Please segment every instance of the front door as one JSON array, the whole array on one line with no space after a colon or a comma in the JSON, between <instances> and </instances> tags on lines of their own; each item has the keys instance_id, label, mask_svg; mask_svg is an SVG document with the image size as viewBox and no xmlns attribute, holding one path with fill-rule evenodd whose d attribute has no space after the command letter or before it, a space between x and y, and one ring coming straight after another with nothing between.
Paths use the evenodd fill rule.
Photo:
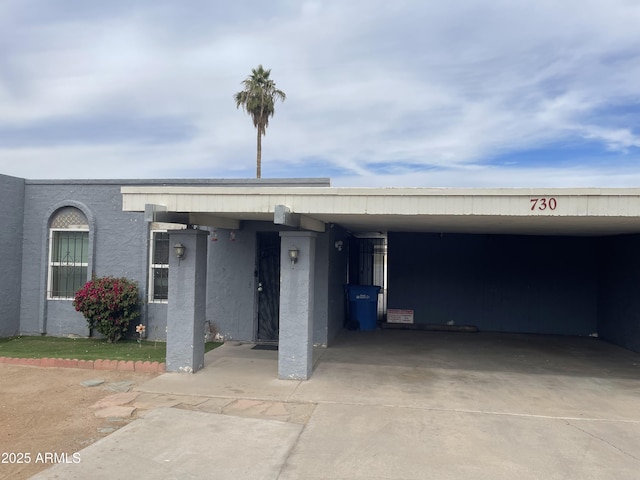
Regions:
<instances>
[{"instance_id":1,"label":"front door","mask_svg":"<svg viewBox=\"0 0 640 480\"><path fill-rule=\"evenodd\" d=\"M279 333L280 274L280 237L278 232L257 233L257 244L258 244L256 273L257 273L258 304L257 323L257 341L277 342Z\"/></svg>"}]
</instances>

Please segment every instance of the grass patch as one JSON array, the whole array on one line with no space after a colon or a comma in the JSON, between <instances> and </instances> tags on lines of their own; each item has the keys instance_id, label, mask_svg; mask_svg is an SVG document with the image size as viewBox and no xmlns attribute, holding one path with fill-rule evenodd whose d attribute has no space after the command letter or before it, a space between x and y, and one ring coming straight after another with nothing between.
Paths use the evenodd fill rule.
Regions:
<instances>
[{"instance_id":1,"label":"grass patch","mask_svg":"<svg viewBox=\"0 0 640 480\"><path fill-rule=\"evenodd\" d=\"M56 358L86 360L95 360L100 359L109 360L153 361L166 362L166 343L144 340L139 343L134 339L121 340L113 344L107 343L106 339L80 338L69 338L42 336L19 336L15 337L0 338L0 356L16 358ZM206 342L205 347L205 353L223 344L218 342Z\"/></svg>"}]
</instances>

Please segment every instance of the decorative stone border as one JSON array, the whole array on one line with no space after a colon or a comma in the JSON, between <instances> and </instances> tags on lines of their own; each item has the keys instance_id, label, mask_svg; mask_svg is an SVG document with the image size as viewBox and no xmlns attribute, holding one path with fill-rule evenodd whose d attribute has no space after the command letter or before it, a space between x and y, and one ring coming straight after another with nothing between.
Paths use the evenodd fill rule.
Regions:
<instances>
[{"instance_id":1,"label":"decorative stone border","mask_svg":"<svg viewBox=\"0 0 640 480\"><path fill-rule=\"evenodd\" d=\"M88 360L49 358L32 359L24 358L0 357L0 363L6 364L43 367L72 368L76 368L100 370L109 370L130 371L150 373L165 373L167 365L163 362L110 360Z\"/></svg>"}]
</instances>

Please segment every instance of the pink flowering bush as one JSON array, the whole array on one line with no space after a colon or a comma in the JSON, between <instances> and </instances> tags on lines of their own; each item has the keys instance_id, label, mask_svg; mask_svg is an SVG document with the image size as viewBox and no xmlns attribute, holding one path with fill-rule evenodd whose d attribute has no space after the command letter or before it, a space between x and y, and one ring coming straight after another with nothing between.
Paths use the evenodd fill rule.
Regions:
<instances>
[{"instance_id":1,"label":"pink flowering bush","mask_svg":"<svg viewBox=\"0 0 640 480\"><path fill-rule=\"evenodd\" d=\"M87 283L76 293L73 304L76 310L82 313L88 322L89 328L95 329L106 337L109 343L115 343L126 333L130 323L140 317L140 301L137 283L125 278L103 277L95 277Z\"/></svg>"}]
</instances>

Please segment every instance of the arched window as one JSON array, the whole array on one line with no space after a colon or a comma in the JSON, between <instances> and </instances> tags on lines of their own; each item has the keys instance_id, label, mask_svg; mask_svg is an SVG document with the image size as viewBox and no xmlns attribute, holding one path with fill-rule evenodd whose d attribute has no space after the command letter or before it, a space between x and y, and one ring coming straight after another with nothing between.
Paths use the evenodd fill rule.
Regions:
<instances>
[{"instance_id":1,"label":"arched window","mask_svg":"<svg viewBox=\"0 0 640 480\"><path fill-rule=\"evenodd\" d=\"M80 289L87 281L89 250L89 227L87 219L81 211L74 207L65 207L56 211L52 217L50 223L49 250L48 299L74 299L76 291Z\"/></svg>"}]
</instances>

